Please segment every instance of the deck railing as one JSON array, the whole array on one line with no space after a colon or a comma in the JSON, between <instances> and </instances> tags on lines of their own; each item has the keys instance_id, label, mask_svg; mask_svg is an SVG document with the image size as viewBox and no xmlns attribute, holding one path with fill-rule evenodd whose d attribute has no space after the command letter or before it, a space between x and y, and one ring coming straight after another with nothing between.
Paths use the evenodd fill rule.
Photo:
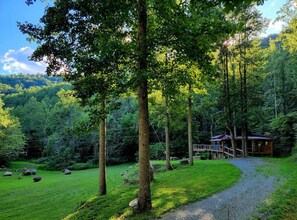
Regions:
<instances>
[{"instance_id":1,"label":"deck railing","mask_svg":"<svg viewBox=\"0 0 297 220\"><path fill-rule=\"evenodd\" d=\"M204 150L213 151L222 151L222 147L219 145L215 145L199 144L194 144L193 146L193 150L196 151L206 151Z\"/></svg>"}]
</instances>

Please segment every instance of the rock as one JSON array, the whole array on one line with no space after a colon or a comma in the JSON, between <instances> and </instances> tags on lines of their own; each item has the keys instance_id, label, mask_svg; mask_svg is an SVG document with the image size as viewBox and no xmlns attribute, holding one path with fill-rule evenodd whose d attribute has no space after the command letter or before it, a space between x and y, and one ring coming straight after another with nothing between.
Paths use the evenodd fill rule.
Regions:
<instances>
[{"instance_id":1,"label":"rock","mask_svg":"<svg viewBox=\"0 0 297 220\"><path fill-rule=\"evenodd\" d=\"M133 213L136 213L137 211L139 199L137 198L133 200L129 203L129 205L132 209Z\"/></svg>"},{"instance_id":2,"label":"rock","mask_svg":"<svg viewBox=\"0 0 297 220\"><path fill-rule=\"evenodd\" d=\"M178 160L178 157L170 157L170 160Z\"/></svg>"},{"instance_id":3,"label":"rock","mask_svg":"<svg viewBox=\"0 0 297 220\"><path fill-rule=\"evenodd\" d=\"M12 176L12 172L6 172L2 175L5 176Z\"/></svg>"},{"instance_id":4,"label":"rock","mask_svg":"<svg viewBox=\"0 0 297 220\"><path fill-rule=\"evenodd\" d=\"M193 156L193 159L196 160L200 160L202 158L199 156Z\"/></svg>"},{"instance_id":5,"label":"rock","mask_svg":"<svg viewBox=\"0 0 297 220\"><path fill-rule=\"evenodd\" d=\"M129 203L129 204L130 207L134 207L138 205L138 203L139 199L137 198L133 200Z\"/></svg>"},{"instance_id":6,"label":"rock","mask_svg":"<svg viewBox=\"0 0 297 220\"><path fill-rule=\"evenodd\" d=\"M65 175L70 175L71 173L71 171L67 169L65 169L64 172Z\"/></svg>"},{"instance_id":7,"label":"rock","mask_svg":"<svg viewBox=\"0 0 297 220\"><path fill-rule=\"evenodd\" d=\"M189 163L188 159L183 159L179 161L181 165L189 164Z\"/></svg>"},{"instance_id":8,"label":"rock","mask_svg":"<svg viewBox=\"0 0 297 220\"><path fill-rule=\"evenodd\" d=\"M150 174L149 179L151 183L154 179L154 168L150 163L149 172L149 176Z\"/></svg>"},{"instance_id":9,"label":"rock","mask_svg":"<svg viewBox=\"0 0 297 220\"><path fill-rule=\"evenodd\" d=\"M33 178L34 183L35 182L39 182L42 178L42 177L37 176Z\"/></svg>"},{"instance_id":10,"label":"rock","mask_svg":"<svg viewBox=\"0 0 297 220\"><path fill-rule=\"evenodd\" d=\"M36 175L37 174L37 170L35 169L31 169L31 173L32 175Z\"/></svg>"},{"instance_id":11,"label":"rock","mask_svg":"<svg viewBox=\"0 0 297 220\"><path fill-rule=\"evenodd\" d=\"M25 176L29 176L33 174L32 173L30 169L27 169L23 171L23 175Z\"/></svg>"}]
</instances>

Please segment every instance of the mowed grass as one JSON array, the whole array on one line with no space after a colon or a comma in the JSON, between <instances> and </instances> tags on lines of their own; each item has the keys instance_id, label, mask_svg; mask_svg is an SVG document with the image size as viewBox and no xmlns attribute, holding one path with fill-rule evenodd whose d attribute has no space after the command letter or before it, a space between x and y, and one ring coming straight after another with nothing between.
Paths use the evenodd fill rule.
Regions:
<instances>
[{"instance_id":1,"label":"mowed grass","mask_svg":"<svg viewBox=\"0 0 297 220\"><path fill-rule=\"evenodd\" d=\"M266 201L265 207L263 208L262 212L264 216L268 216L268 219L275 220L280 220L278 219L287 220L297 220L297 160L293 160L290 158L280 159L272 158L267 160L273 165L268 166L264 166L259 169L266 174L275 176L281 180L282 184L270 198L270 199Z\"/></svg>"},{"instance_id":2,"label":"mowed grass","mask_svg":"<svg viewBox=\"0 0 297 220\"><path fill-rule=\"evenodd\" d=\"M23 176L18 180L19 173L14 172L12 177L3 177L1 171L0 182L0 220L40 220L44 219L51 220L61 219L71 213L75 212L82 202L98 194L98 169L93 169L78 171L72 171L72 175L64 175L64 173L56 171L49 171L39 170L37 165L31 164L24 162L14 162L12 168L14 169L27 167L28 168L37 168L38 172L37 176L42 176L42 181L35 183L33 181L33 176ZM123 164L123 165L107 167L107 189L109 193L124 182L120 174L132 164Z\"/></svg>"},{"instance_id":3,"label":"mowed grass","mask_svg":"<svg viewBox=\"0 0 297 220\"><path fill-rule=\"evenodd\" d=\"M151 185L152 199L153 210L142 214L133 215L131 208L127 207L130 201L137 197L137 186L123 186L115 190L103 197L95 197L91 199L82 207L76 212L66 218L71 220L75 219L79 220L88 219L96 219L100 220L107 219L151 219L159 217L166 212L179 206L199 200L200 200L229 187L237 181L240 175L240 170L234 166L230 164L225 160L211 161L195 161L195 165L191 167L187 166L172 171L161 173L155 176L155 179Z\"/></svg>"}]
</instances>

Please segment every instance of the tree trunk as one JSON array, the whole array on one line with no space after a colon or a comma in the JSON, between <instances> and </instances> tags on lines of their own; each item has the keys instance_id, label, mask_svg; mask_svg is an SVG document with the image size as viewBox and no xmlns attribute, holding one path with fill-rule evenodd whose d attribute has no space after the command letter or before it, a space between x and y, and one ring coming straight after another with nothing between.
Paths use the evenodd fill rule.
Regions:
<instances>
[{"instance_id":1,"label":"tree trunk","mask_svg":"<svg viewBox=\"0 0 297 220\"><path fill-rule=\"evenodd\" d=\"M244 49L244 56L243 73L243 90L244 108L244 130L245 152L245 156L249 156L247 155L248 141L248 100L247 83L247 70L246 51L246 46Z\"/></svg>"},{"instance_id":2,"label":"tree trunk","mask_svg":"<svg viewBox=\"0 0 297 220\"><path fill-rule=\"evenodd\" d=\"M244 128L243 126L241 130L242 136L241 141L243 156L245 157L246 156L246 152L245 139L245 135Z\"/></svg>"},{"instance_id":3,"label":"tree trunk","mask_svg":"<svg viewBox=\"0 0 297 220\"><path fill-rule=\"evenodd\" d=\"M168 107L168 99L169 98L165 97L165 120L166 118L165 127L165 135L166 151L166 170L172 170L172 168L170 162L170 121Z\"/></svg>"},{"instance_id":4,"label":"tree trunk","mask_svg":"<svg viewBox=\"0 0 297 220\"><path fill-rule=\"evenodd\" d=\"M146 0L138 0L138 59L138 66L139 70L138 81L138 94L139 122L139 192L138 197L139 201L138 205L140 211L150 210L152 208L151 199L150 184L150 180L149 147L149 125L148 102L148 91L147 76L146 72L147 68L147 45L146 41L147 33L147 19L146 4Z\"/></svg>"},{"instance_id":5,"label":"tree trunk","mask_svg":"<svg viewBox=\"0 0 297 220\"><path fill-rule=\"evenodd\" d=\"M100 125L100 136L99 155L99 195L106 195L107 191L106 190L106 126L105 105L105 100L103 100L101 101L100 110L101 114Z\"/></svg>"},{"instance_id":6,"label":"tree trunk","mask_svg":"<svg viewBox=\"0 0 297 220\"><path fill-rule=\"evenodd\" d=\"M277 101L276 86L276 78L274 73L273 77L274 85L273 83L274 87L274 104L275 114L275 118L278 118Z\"/></svg>"},{"instance_id":7,"label":"tree trunk","mask_svg":"<svg viewBox=\"0 0 297 220\"><path fill-rule=\"evenodd\" d=\"M191 84L189 84L189 88L188 105L188 141L189 157L189 165L193 166L193 151L192 134L192 89Z\"/></svg>"}]
</instances>

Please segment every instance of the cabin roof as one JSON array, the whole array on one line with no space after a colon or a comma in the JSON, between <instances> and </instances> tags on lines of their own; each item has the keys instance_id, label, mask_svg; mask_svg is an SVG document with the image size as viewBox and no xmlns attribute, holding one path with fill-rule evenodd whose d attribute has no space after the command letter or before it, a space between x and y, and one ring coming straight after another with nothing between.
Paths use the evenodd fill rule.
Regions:
<instances>
[{"instance_id":1,"label":"cabin roof","mask_svg":"<svg viewBox=\"0 0 297 220\"><path fill-rule=\"evenodd\" d=\"M252 134L248 136L248 140L272 140L272 137L256 134ZM227 140L231 140L231 136L229 135L224 134L222 135L217 135L212 137L210 141L213 142ZM242 136L237 136L236 135L235 140L241 140L242 138Z\"/></svg>"}]
</instances>

